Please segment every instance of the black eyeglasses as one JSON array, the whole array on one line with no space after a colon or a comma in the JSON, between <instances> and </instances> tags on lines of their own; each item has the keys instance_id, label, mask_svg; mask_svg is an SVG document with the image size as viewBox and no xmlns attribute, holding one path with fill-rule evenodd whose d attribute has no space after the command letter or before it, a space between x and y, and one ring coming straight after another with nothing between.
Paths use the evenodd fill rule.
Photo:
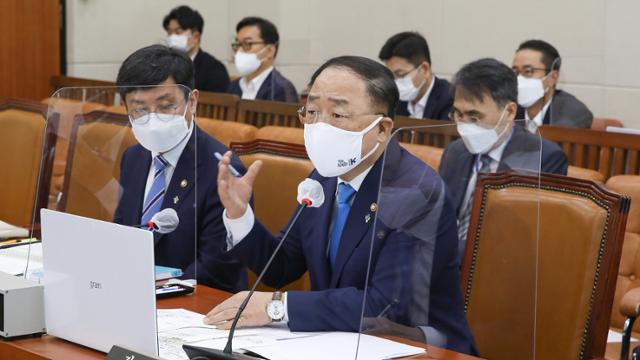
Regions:
<instances>
[{"instance_id":1,"label":"black eyeglasses","mask_svg":"<svg viewBox=\"0 0 640 360\"><path fill-rule=\"evenodd\" d=\"M231 44L232 49L235 53L240 48L241 48L246 52L250 51L253 46L254 45L261 44L265 44L265 42L263 41L244 41L242 42L236 42Z\"/></svg>"}]
</instances>

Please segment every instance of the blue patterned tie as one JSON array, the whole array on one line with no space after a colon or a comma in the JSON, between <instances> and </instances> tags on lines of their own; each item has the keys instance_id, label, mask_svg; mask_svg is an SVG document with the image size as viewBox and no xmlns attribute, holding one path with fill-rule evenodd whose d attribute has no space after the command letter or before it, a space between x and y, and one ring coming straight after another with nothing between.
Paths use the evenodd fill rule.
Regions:
<instances>
[{"instance_id":1,"label":"blue patterned tie","mask_svg":"<svg viewBox=\"0 0 640 360\"><path fill-rule=\"evenodd\" d=\"M349 185L345 183L340 183L338 187L338 191L337 195L338 205L332 224L333 224L330 241L329 258L332 270L335 266L335 263L340 243L342 233L351 207L350 200L356 191Z\"/></svg>"},{"instance_id":2,"label":"blue patterned tie","mask_svg":"<svg viewBox=\"0 0 640 360\"><path fill-rule=\"evenodd\" d=\"M153 159L155 172L153 183L146 197L143 208L141 219L141 224L147 224L154 214L159 211L162 204L165 192L165 169L168 163L162 156L158 156Z\"/></svg>"}]
</instances>

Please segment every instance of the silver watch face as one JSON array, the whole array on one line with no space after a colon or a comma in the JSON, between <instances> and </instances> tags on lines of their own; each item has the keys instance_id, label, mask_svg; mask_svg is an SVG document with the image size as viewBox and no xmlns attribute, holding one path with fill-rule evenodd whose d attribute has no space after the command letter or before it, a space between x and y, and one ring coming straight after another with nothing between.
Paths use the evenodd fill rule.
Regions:
<instances>
[{"instance_id":1,"label":"silver watch face","mask_svg":"<svg viewBox=\"0 0 640 360\"><path fill-rule=\"evenodd\" d=\"M283 301L278 300L274 300L270 302L269 302L267 306L267 313L271 320L275 321L279 321L283 319L285 310Z\"/></svg>"}]
</instances>

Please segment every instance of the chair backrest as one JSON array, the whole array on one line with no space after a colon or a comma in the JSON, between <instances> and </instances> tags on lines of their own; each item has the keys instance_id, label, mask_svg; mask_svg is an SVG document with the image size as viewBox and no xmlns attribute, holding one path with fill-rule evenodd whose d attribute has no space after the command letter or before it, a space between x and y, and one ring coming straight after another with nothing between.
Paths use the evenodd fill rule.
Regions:
<instances>
[{"instance_id":1,"label":"chair backrest","mask_svg":"<svg viewBox=\"0 0 640 360\"><path fill-rule=\"evenodd\" d=\"M411 144L407 143L401 143L401 146L405 148L410 153L418 158L435 170L438 171L440 163L444 149L436 147L424 145Z\"/></svg>"},{"instance_id":2,"label":"chair backrest","mask_svg":"<svg viewBox=\"0 0 640 360\"><path fill-rule=\"evenodd\" d=\"M611 318L611 326L622 329L624 324L625 319L620 313L620 302L622 297L627 291L640 286L640 176L634 175L620 175L612 177L607 181L606 186L613 191L623 194L631 198L631 203L627 223L621 259L619 269L615 294ZM634 331L640 331L640 322L636 321L634 325Z\"/></svg>"},{"instance_id":3,"label":"chair backrest","mask_svg":"<svg viewBox=\"0 0 640 360\"><path fill-rule=\"evenodd\" d=\"M65 172L64 181L61 200L58 205L58 210L74 214L112 222L119 197L120 161L125 150L136 143L130 127L128 117L124 115L98 111L77 115L73 126Z\"/></svg>"},{"instance_id":4,"label":"chair backrest","mask_svg":"<svg viewBox=\"0 0 640 360\"><path fill-rule=\"evenodd\" d=\"M240 99L237 95L222 93L204 92L200 92L198 101L197 114L198 117L203 117L222 120L236 121L238 103Z\"/></svg>"},{"instance_id":5,"label":"chair backrest","mask_svg":"<svg viewBox=\"0 0 640 360\"><path fill-rule=\"evenodd\" d=\"M260 139L269 140L287 143L300 145L304 145L304 130L300 128L287 127L279 126L266 126L258 129L256 133L256 139Z\"/></svg>"},{"instance_id":6,"label":"chair backrest","mask_svg":"<svg viewBox=\"0 0 640 360\"><path fill-rule=\"evenodd\" d=\"M594 182L547 174L539 176L510 173L481 174L476 186L464 260L461 285L464 296L465 311L480 354L489 359L513 359L515 353L519 359L589 359L602 357L604 352L629 202L628 198L611 192Z\"/></svg>"},{"instance_id":7,"label":"chair backrest","mask_svg":"<svg viewBox=\"0 0 640 360\"><path fill-rule=\"evenodd\" d=\"M198 127L208 134L216 139L226 146L230 146L231 142L246 142L254 140L256 136L257 128L251 125L239 123L232 121L227 121L198 117L197 120Z\"/></svg>"},{"instance_id":8,"label":"chair backrest","mask_svg":"<svg viewBox=\"0 0 640 360\"><path fill-rule=\"evenodd\" d=\"M608 126L619 127L623 127L623 125L621 121L616 119L610 118L604 118L594 117L592 123L591 128L592 130L605 131Z\"/></svg>"},{"instance_id":9,"label":"chair backrest","mask_svg":"<svg viewBox=\"0 0 640 360\"><path fill-rule=\"evenodd\" d=\"M39 103L27 100L8 98L0 100L0 164L2 184L0 188L0 220L24 228L30 228L32 223L39 223L39 213L38 209L47 207L52 166L55 151L56 131L58 124L57 114L52 114L47 121L47 107Z\"/></svg>"},{"instance_id":10,"label":"chair backrest","mask_svg":"<svg viewBox=\"0 0 640 360\"><path fill-rule=\"evenodd\" d=\"M415 129L402 130L395 137L402 142L445 148L451 142L459 137L454 121L442 120L420 119L416 119L404 116L396 116L394 120L394 130L407 127Z\"/></svg>"},{"instance_id":11,"label":"chair backrest","mask_svg":"<svg viewBox=\"0 0 640 360\"><path fill-rule=\"evenodd\" d=\"M114 105L116 97L116 90L114 82L55 75L50 78L50 85L53 93L62 88L66 88L63 93L58 94L68 99L86 102L96 102L108 106Z\"/></svg>"},{"instance_id":12,"label":"chair backrest","mask_svg":"<svg viewBox=\"0 0 640 360\"><path fill-rule=\"evenodd\" d=\"M539 128L542 137L555 142L559 144L567 156L571 165L599 171L607 178L612 176L625 174L634 175L640 175L640 135L625 134L585 129L550 126L543 126Z\"/></svg>"},{"instance_id":13,"label":"chair backrest","mask_svg":"<svg viewBox=\"0 0 640 360\"><path fill-rule=\"evenodd\" d=\"M568 168L567 176L575 178L594 181L600 183L604 183L605 179L604 175L597 171L580 167L570 165Z\"/></svg>"},{"instance_id":14,"label":"chair backrest","mask_svg":"<svg viewBox=\"0 0 640 360\"><path fill-rule=\"evenodd\" d=\"M259 159L264 163L254 183L254 211L258 220L272 233L276 234L284 227L297 206L296 198L298 184L312 172L313 166L307 156L303 145L285 143L281 142L258 139L248 143L231 143L231 149L238 154L246 167ZM309 278L306 274L299 280L287 286L284 290L310 290ZM249 273L250 282L255 282L255 275ZM271 290L262 285L258 289Z\"/></svg>"},{"instance_id":15,"label":"chair backrest","mask_svg":"<svg viewBox=\"0 0 640 360\"><path fill-rule=\"evenodd\" d=\"M253 125L257 127L261 127L270 125L292 127L302 127L298 117L297 111L299 107L299 104L261 100L240 100L238 107L238 117L236 121Z\"/></svg>"}]
</instances>

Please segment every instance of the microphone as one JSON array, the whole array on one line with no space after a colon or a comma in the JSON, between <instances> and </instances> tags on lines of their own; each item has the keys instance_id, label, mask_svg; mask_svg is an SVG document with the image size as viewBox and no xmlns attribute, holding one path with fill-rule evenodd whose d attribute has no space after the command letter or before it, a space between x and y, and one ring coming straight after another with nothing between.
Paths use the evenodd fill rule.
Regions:
<instances>
[{"instance_id":1,"label":"microphone","mask_svg":"<svg viewBox=\"0 0 640 360\"><path fill-rule=\"evenodd\" d=\"M263 268L249 292L239 307L229 331L228 339L225 347L222 351L214 349L200 347L187 344L183 345L183 349L191 359L209 360L256 359L245 354L235 353L232 350L232 341L234 333L241 315L246 307L256 288L261 281L288 235L290 231L305 208L312 207L321 207L325 200L323 188L319 182L315 180L307 178L298 185L298 191L297 200L300 205L296 211L293 218L272 254Z\"/></svg>"},{"instance_id":2,"label":"microphone","mask_svg":"<svg viewBox=\"0 0 640 360\"><path fill-rule=\"evenodd\" d=\"M153 215L147 224L140 224L135 227L143 228L147 227L151 231L157 232L161 234L167 234L172 232L178 227L179 223L179 219L176 211L172 208L166 208Z\"/></svg>"}]
</instances>

